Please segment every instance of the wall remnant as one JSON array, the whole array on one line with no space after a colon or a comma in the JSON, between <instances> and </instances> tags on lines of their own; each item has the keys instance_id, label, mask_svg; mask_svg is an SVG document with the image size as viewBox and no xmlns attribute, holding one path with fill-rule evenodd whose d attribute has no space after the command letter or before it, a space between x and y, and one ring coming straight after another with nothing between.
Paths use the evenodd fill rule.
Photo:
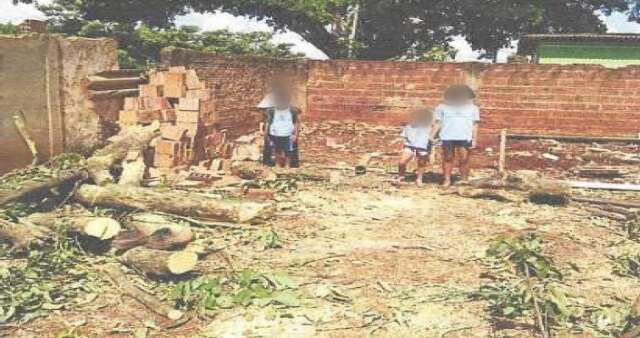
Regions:
<instances>
[{"instance_id":1,"label":"wall remnant","mask_svg":"<svg viewBox=\"0 0 640 338\"><path fill-rule=\"evenodd\" d=\"M16 131L11 118L18 111L22 111L40 152L44 160L63 151L75 151L93 148L97 145L99 130L97 116L87 101L87 94L83 81L93 72L117 68L117 47L115 41L108 39L82 39L78 38L66 39L60 36L41 34L16 36L0 36L0 141L2 145L0 149L0 172L25 166L31 163L31 153Z\"/></svg>"}]
</instances>

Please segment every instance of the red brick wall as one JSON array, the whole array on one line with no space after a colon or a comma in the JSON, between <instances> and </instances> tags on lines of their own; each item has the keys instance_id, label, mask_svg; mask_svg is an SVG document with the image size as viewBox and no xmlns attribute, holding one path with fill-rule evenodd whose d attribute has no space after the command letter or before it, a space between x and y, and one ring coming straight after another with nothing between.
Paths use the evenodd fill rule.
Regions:
<instances>
[{"instance_id":1,"label":"red brick wall","mask_svg":"<svg viewBox=\"0 0 640 338\"><path fill-rule=\"evenodd\" d=\"M504 127L513 132L574 135L637 136L640 131L640 67L629 67L621 69L609 69L594 65L572 65L568 66L552 65L453 63L368 61L312 61L309 66L308 93L309 116L315 119L352 119L384 124L397 124L405 121L407 109L420 103L433 108L440 102L444 89L451 83L467 83L477 90L477 102L482 112L482 133L492 135Z\"/></svg>"},{"instance_id":2,"label":"red brick wall","mask_svg":"<svg viewBox=\"0 0 640 338\"><path fill-rule=\"evenodd\" d=\"M506 128L511 132L572 135L637 136L640 131L640 67L628 67L620 69L609 69L594 65L549 65L360 61L331 60L327 61L281 61L272 59L241 56L224 56L178 49L163 51L163 65L184 65L197 70L199 75L215 88L217 108L222 126L237 134L256 129L261 116L255 106L263 98L268 79L275 74L289 74L297 81L299 92L298 101L303 109L305 119L327 120L344 119L357 120L378 124L399 124L405 122L407 110L417 105L437 106L446 87L455 83L467 83L477 90L477 101L482 113L482 135L494 135L499 129Z\"/></svg>"},{"instance_id":3,"label":"red brick wall","mask_svg":"<svg viewBox=\"0 0 640 338\"><path fill-rule=\"evenodd\" d=\"M263 119L263 113L255 107L265 96L268 82L274 75L281 76L288 75L299 84L299 96L306 97L306 63L297 61L286 61L260 57L228 55L223 55L180 49L167 49L162 52L162 66L175 66L182 65L196 70L200 79L205 81L207 86L214 89L217 118L221 128L226 128L231 136L236 136L256 130ZM299 100L301 104L306 105L306 100Z\"/></svg>"}]
</instances>

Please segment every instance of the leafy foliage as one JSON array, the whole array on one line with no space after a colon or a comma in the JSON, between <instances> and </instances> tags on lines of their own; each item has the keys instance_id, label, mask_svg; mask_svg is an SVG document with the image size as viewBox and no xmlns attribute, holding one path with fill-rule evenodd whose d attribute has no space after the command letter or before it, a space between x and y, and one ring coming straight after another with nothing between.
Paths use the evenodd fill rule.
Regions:
<instances>
[{"instance_id":1,"label":"leafy foliage","mask_svg":"<svg viewBox=\"0 0 640 338\"><path fill-rule=\"evenodd\" d=\"M40 315L44 312L63 308L74 299L83 289L87 291L85 283L86 273L79 272L72 270L82 259L81 253L75 241L66 237L66 229L62 223L50 245L40 251L30 251L25 267L12 266L5 268L0 268L0 323L12 321L26 321Z\"/></svg>"},{"instance_id":2,"label":"leafy foliage","mask_svg":"<svg viewBox=\"0 0 640 338\"><path fill-rule=\"evenodd\" d=\"M287 307L296 307L300 305L299 296L294 290L297 286L289 277L282 273L266 274L248 270L224 277L215 277L205 276L189 281L180 282L169 290L169 297L175 304L176 308L183 310L195 310L202 315L214 310L231 308L238 306L260 305L265 306L271 304Z\"/></svg>"},{"instance_id":3,"label":"leafy foliage","mask_svg":"<svg viewBox=\"0 0 640 338\"><path fill-rule=\"evenodd\" d=\"M80 31L86 22L96 20L111 25L117 24L132 30L139 23L155 28L171 28L175 16L184 14L191 10L198 12L222 11L266 21L276 29L288 29L297 33L333 58L349 56L366 59L412 58L427 54L435 47L446 48L454 35L465 36L474 49L486 51L488 55L494 55L496 50L509 44L524 33L545 33L604 32L606 28L598 16L597 10L606 15L614 11L627 11L631 20L640 21L640 6L636 0L543 0L539 1L487 0L478 1L460 0L416 0L408 1L386 0L177 0L173 1L151 0L123 1L103 0L55 0L52 4L38 6L55 24L68 34ZM33 2L33 0L14 0L14 2ZM356 30L352 40L354 25Z\"/></svg>"},{"instance_id":4,"label":"leafy foliage","mask_svg":"<svg viewBox=\"0 0 640 338\"><path fill-rule=\"evenodd\" d=\"M493 267L497 263L499 273L492 278L493 280L481 286L476 296L487 301L491 314L498 317L515 318L526 316L530 317L536 315L536 306L539 310L541 318L545 321L543 329L545 330L551 325L563 325L572 326L581 314L570 302L568 296L559 283L562 279L562 273L555 267L552 259L544 255L542 251L543 246L541 240L532 233L514 238L501 237L495 240L487 251L487 256L492 259Z\"/></svg>"},{"instance_id":5,"label":"leafy foliage","mask_svg":"<svg viewBox=\"0 0 640 338\"><path fill-rule=\"evenodd\" d=\"M5 35L14 35L18 34L19 31L17 26L9 22L7 23L0 23L0 35L4 34Z\"/></svg>"},{"instance_id":6,"label":"leafy foliage","mask_svg":"<svg viewBox=\"0 0 640 338\"><path fill-rule=\"evenodd\" d=\"M265 249L270 249L281 248L282 246L282 242L279 236L274 230L270 229L265 231L259 236L259 238L263 243Z\"/></svg>"}]
</instances>

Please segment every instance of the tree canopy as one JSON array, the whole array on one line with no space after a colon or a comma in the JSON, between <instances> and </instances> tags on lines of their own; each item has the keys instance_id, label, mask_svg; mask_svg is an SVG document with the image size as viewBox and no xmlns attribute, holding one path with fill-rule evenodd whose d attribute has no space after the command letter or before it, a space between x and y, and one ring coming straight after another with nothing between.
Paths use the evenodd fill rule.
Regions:
<instances>
[{"instance_id":1,"label":"tree canopy","mask_svg":"<svg viewBox=\"0 0 640 338\"><path fill-rule=\"evenodd\" d=\"M142 0L55 0L51 6L38 6L59 26L78 30L83 21L98 20L105 23L116 23L131 27L141 23L153 28L163 28L172 27L174 18L189 11L202 12L222 11L258 19L263 19L276 29L286 29L296 32L331 57L354 57L366 59L418 58L436 48L447 48L452 37L458 35L464 36L474 49L492 52L511 43L525 33L603 32L607 29L596 13L597 9L606 14L612 11L628 12L630 20L640 21L640 5L637 0L395 0ZM13 0L17 2L31 2L34 0Z\"/></svg>"}]
</instances>

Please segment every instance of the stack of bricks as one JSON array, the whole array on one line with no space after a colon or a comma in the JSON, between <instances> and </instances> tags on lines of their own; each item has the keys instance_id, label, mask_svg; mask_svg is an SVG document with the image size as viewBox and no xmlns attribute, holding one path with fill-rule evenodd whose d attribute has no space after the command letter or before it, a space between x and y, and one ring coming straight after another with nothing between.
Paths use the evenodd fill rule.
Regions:
<instances>
[{"instance_id":1,"label":"stack of bricks","mask_svg":"<svg viewBox=\"0 0 640 338\"><path fill-rule=\"evenodd\" d=\"M201 161L207 158L206 146L209 136L218 132L215 125L216 119L214 98L211 91L204 82L199 79L195 70L188 70L184 67L171 67L167 70L154 70L149 73L149 83L140 85L138 97L126 98L124 108L120 113L119 120L121 126L144 124L148 124L156 120L161 121L161 136L155 145L153 164L157 168L173 168L179 166L187 166Z\"/></svg>"}]
</instances>

